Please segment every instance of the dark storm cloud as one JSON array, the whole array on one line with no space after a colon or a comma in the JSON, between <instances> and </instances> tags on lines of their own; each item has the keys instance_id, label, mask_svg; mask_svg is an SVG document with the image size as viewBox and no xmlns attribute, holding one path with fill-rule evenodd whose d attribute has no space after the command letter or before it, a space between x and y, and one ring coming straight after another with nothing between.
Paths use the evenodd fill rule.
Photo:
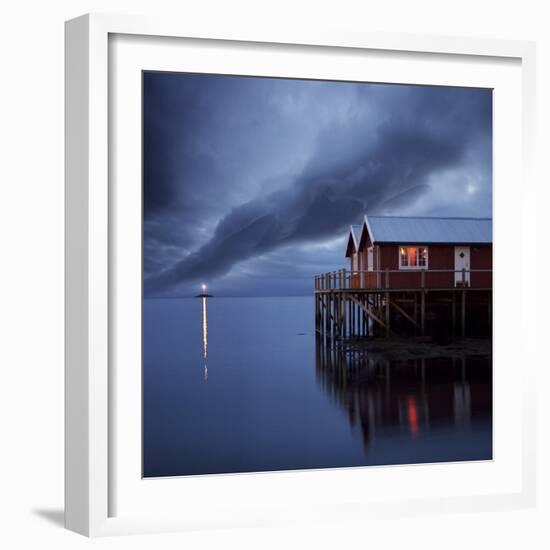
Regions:
<instances>
[{"instance_id":1,"label":"dark storm cloud","mask_svg":"<svg viewBox=\"0 0 550 550\"><path fill-rule=\"evenodd\" d=\"M286 184L291 176L300 171L310 153L309 148L324 118L322 110L335 111L322 99L327 93L322 83L304 87L293 81L163 73L144 73L144 236L149 251L145 259L146 273L154 273L160 262L166 264L167 244L179 246L181 255L189 252L213 233L217 221L230 209L249 200L262 189L274 189ZM353 89L347 86L347 91L333 96L333 102L353 93Z\"/></svg>"},{"instance_id":2,"label":"dark storm cloud","mask_svg":"<svg viewBox=\"0 0 550 550\"><path fill-rule=\"evenodd\" d=\"M468 204L481 192L484 209L490 212L491 130L491 95L489 91L448 88L351 84L216 77L173 76L160 85L153 74L150 83L145 79L144 202L146 294L161 294L204 279L221 278L239 284L238 265L253 262L245 276L259 278L264 259L284 247L283 267L308 264L308 245L333 240L345 232L350 223L357 223L365 213L428 213L442 210L467 215ZM451 203L447 202L457 184L464 189ZM274 270L267 287L280 285Z\"/></svg>"}]
</instances>

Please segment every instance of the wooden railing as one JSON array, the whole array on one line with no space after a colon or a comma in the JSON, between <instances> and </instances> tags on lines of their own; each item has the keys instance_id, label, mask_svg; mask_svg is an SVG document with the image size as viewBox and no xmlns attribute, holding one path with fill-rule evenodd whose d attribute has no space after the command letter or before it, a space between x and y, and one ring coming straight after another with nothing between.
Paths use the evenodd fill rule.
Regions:
<instances>
[{"instance_id":1,"label":"wooden railing","mask_svg":"<svg viewBox=\"0 0 550 550\"><path fill-rule=\"evenodd\" d=\"M468 270L436 269L428 269L376 270L370 271L342 269L315 276L315 290L373 289L397 289L457 288L492 288L492 269L472 269ZM459 273L459 277L454 276Z\"/></svg>"}]
</instances>

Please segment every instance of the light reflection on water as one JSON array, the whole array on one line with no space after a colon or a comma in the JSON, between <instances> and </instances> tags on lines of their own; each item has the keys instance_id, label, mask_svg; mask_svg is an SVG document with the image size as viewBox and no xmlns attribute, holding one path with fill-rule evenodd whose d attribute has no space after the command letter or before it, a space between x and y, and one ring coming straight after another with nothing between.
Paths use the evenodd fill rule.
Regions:
<instances>
[{"instance_id":1,"label":"light reflection on water","mask_svg":"<svg viewBox=\"0 0 550 550\"><path fill-rule=\"evenodd\" d=\"M202 299L202 342L203 346L204 368L204 380L207 381L208 377L207 355L208 345L208 339L207 316L207 298L203 296Z\"/></svg>"},{"instance_id":2,"label":"light reflection on water","mask_svg":"<svg viewBox=\"0 0 550 550\"><path fill-rule=\"evenodd\" d=\"M378 437L397 433L402 436L414 439L435 429L448 428L451 423L458 432L466 433L472 429L472 417L492 417L491 367L489 357L464 355L460 356L398 360L389 360L374 356L365 350L349 349L344 345L324 346L318 340L316 348L316 363L317 381L323 389L347 414L351 425L360 430L367 451L375 445Z\"/></svg>"},{"instance_id":3,"label":"light reflection on water","mask_svg":"<svg viewBox=\"0 0 550 550\"><path fill-rule=\"evenodd\" d=\"M491 362L489 357L439 358L387 362L359 349L318 347L314 334L313 301L310 297L268 298L204 298L198 299L144 300L143 395L143 459L145 476L158 476L339 467L445 461L490 459L492 455L492 403Z\"/></svg>"}]
</instances>

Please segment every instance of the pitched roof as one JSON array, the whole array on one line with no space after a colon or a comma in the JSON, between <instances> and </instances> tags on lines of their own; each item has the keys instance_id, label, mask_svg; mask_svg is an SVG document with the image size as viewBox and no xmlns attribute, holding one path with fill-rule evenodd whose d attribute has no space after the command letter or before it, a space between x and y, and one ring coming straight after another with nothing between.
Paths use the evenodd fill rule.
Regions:
<instances>
[{"instance_id":1,"label":"pitched roof","mask_svg":"<svg viewBox=\"0 0 550 550\"><path fill-rule=\"evenodd\" d=\"M351 225L347 243L346 253L346 257L349 257L353 251L350 249L350 245L353 243L355 251L357 251L359 247L359 242L362 226L358 225Z\"/></svg>"},{"instance_id":2,"label":"pitched roof","mask_svg":"<svg viewBox=\"0 0 550 550\"><path fill-rule=\"evenodd\" d=\"M428 217L365 216L365 221L373 242L380 243L408 243L412 244L419 243L430 244L444 243L465 244L492 244L492 218Z\"/></svg>"},{"instance_id":3,"label":"pitched roof","mask_svg":"<svg viewBox=\"0 0 550 550\"><path fill-rule=\"evenodd\" d=\"M358 248L361 232L362 225L351 225L350 228L350 232L353 238L356 248Z\"/></svg>"}]
</instances>

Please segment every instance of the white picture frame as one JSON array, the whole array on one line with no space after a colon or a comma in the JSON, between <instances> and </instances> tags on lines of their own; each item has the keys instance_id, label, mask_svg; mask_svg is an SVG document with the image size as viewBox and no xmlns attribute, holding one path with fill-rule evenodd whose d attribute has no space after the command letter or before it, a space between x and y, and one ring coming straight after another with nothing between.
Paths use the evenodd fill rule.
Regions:
<instances>
[{"instance_id":1,"label":"white picture frame","mask_svg":"<svg viewBox=\"0 0 550 550\"><path fill-rule=\"evenodd\" d=\"M304 30L298 34L286 29L213 30L193 24L169 19L112 15L88 15L66 22L66 463L65 520L67 529L90 536L268 524L335 519L360 519L366 516L385 516L526 507L535 504L535 390L534 379L535 351L533 331L529 331L535 300L521 300L536 291L527 284L527 271L520 270L517 289L522 306L518 321L521 340L509 354L524 358L518 384L522 393L516 409L522 413L506 447L515 458L507 463L508 450L500 453L491 468L503 467L495 476L512 480L509 485L475 491L465 485L463 491L440 495L435 491L418 492L418 482L434 487L449 480L451 469L438 465L397 468L356 468L337 471L194 477L181 500L193 493L222 491L229 496L208 517L198 505L194 513L184 507L176 509L173 497L181 488L177 480L149 480L143 494L133 493L137 480L119 480L115 450L129 457L136 441L122 438L113 420L121 391L133 392L126 413L135 412L138 388L121 389L112 383L113 340L111 311L119 293L113 293L113 242L125 236L116 232L118 212L112 200L109 183L116 175L109 161L109 141L112 136L113 114L109 108L118 65L109 61L109 37L130 37L135 43L150 37L201 40L221 49L239 45L262 47L263 51L285 49L286 56L304 51L355 55L364 52L426 57L441 64L452 63L454 72L469 70L459 66L461 58L479 65L480 78L486 66L512 66L518 84L515 95L501 100L514 102L520 117L509 127L518 129L506 145L515 169L493 185L503 187L502 200L495 201L495 219L514 206L513 199L506 200L505 177L518 176L522 181L521 201L515 203L521 213L535 212L535 188L532 179L532 155L534 135L534 77L535 51L533 43L483 39L384 34L375 32L314 31ZM384 498L384 484L380 480L374 500L351 492L364 477L386 479L389 474L405 486L413 479L410 492ZM512 243L521 250L521 265L534 266L536 259L535 242L527 237L535 232L535 216L523 215ZM127 492L126 501L141 503L120 513L112 506L114 488ZM172 490L165 507L155 514L142 503L162 496ZM503 338L494 340L496 353L501 342L510 341L507 325L495 323ZM507 396L503 377L495 385L497 406ZM274 485L282 488L276 500L260 496L271 494ZM133 268L126 259L115 259L127 270ZM326 499L321 502L316 491L320 484ZM311 500L295 498L311 490ZM505 236L505 222L495 233ZM496 297L505 284L495 285ZM495 317L502 312L496 299ZM475 473L483 479L483 465ZM498 245L496 255L498 279Z\"/></svg>"}]
</instances>

